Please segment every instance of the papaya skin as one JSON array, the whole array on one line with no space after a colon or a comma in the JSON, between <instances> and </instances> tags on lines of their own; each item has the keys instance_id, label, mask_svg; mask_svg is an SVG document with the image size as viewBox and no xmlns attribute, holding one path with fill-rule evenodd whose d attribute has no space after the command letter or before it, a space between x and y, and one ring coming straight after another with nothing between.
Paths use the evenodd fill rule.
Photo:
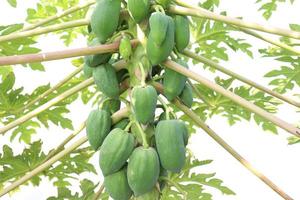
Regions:
<instances>
[{"instance_id":1,"label":"papaya skin","mask_svg":"<svg viewBox=\"0 0 300 200\"><path fill-rule=\"evenodd\" d=\"M174 17L175 27L175 45L178 51L181 52L188 46L190 39L190 38L189 19L185 16L177 15Z\"/></svg>"},{"instance_id":2,"label":"papaya skin","mask_svg":"<svg viewBox=\"0 0 300 200\"><path fill-rule=\"evenodd\" d=\"M149 14L150 6L150 0L128 0L128 4L127 4L130 14L136 23L139 23L145 19L146 19Z\"/></svg>"}]
</instances>

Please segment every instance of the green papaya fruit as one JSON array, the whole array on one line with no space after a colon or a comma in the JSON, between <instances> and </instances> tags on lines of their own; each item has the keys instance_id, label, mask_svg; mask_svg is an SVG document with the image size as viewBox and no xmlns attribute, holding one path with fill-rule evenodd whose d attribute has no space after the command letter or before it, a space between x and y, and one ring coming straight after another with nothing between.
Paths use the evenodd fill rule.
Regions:
<instances>
[{"instance_id":1,"label":"green papaya fruit","mask_svg":"<svg viewBox=\"0 0 300 200\"><path fill-rule=\"evenodd\" d=\"M111 131L105 139L100 150L100 157L99 161L100 167L104 176L107 176L116 172L122 168L131 154L134 148L135 143L133 135L121 129L117 128Z\"/></svg>"},{"instance_id":2,"label":"green papaya fruit","mask_svg":"<svg viewBox=\"0 0 300 200\"><path fill-rule=\"evenodd\" d=\"M93 73L93 77L97 86L101 92L107 96L108 97L116 99L118 98L120 92L119 85L117 78L116 72L113 66L112 65L107 63L108 64L104 64L94 69Z\"/></svg>"},{"instance_id":3,"label":"green papaya fruit","mask_svg":"<svg viewBox=\"0 0 300 200\"><path fill-rule=\"evenodd\" d=\"M133 152L129 159L127 171L128 182L130 187L134 193L135 196L139 196L147 193L151 191L155 185L158 180L160 169L159 159L157 153L154 148L149 147L151 148L137 147Z\"/></svg>"},{"instance_id":4,"label":"green papaya fruit","mask_svg":"<svg viewBox=\"0 0 300 200\"><path fill-rule=\"evenodd\" d=\"M111 126L112 122L110 113L104 110L93 110L89 115L86 124L86 129L88 140L91 146L94 150L98 150L99 148L110 131Z\"/></svg>"},{"instance_id":5,"label":"green papaya fruit","mask_svg":"<svg viewBox=\"0 0 300 200\"><path fill-rule=\"evenodd\" d=\"M167 98L170 101L174 100L173 99L179 95L180 95L183 90L184 89L187 78L183 75L171 69L167 68L166 67L163 80L164 94ZM176 62L180 64L182 66L188 68L187 63L186 63L182 60L177 60Z\"/></svg>"},{"instance_id":6,"label":"green papaya fruit","mask_svg":"<svg viewBox=\"0 0 300 200\"><path fill-rule=\"evenodd\" d=\"M83 73L85 78L87 78L87 79L92 77L93 75L93 68L89 67L87 64L83 64Z\"/></svg>"},{"instance_id":7,"label":"green papaya fruit","mask_svg":"<svg viewBox=\"0 0 300 200\"><path fill-rule=\"evenodd\" d=\"M136 197L135 200L159 200L160 195L159 191L155 188L153 188L152 191L140 196Z\"/></svg>"},{"instance_id":8,"label":"green papaya fruit","mask_svg":"<svg viewBox=\"0 0 300 200\"><path fill-rule=\"evenodd\" d=\"M182 121L177 122L181 124L182 131L181 131L183 138L183 139L185 146L188 144L189 135L188 130L186 124Z\"/></svg>"},{"instance_id":9,"label":"green papaya fruit","mask_svg":"<svg viewBox=\"0 0 300 200\"><path fill-rule=\"evenodd\" d=\"M165 8L166 8L170 5L171 1L172 0L156 0L157 3L161 5Z\"/></svg>"},{"instance_id":10,"label":"green papaya fruit","mask_svg":"<svg viewBox=\"0 0 300 200\"><path fill-rule=\"evenodd\" d=\"M188 84L186 84L182 92L179 97L183 103L185 105L189 108L191 108L193 103L193 92L192 87Z\"/></svg>"},{"instance_id":11,"label":"green papaya fruit","mask_svg":"<svg viewBox=\"0 0 300 200\"><path fill-rule=\"evenodd\" d=\"M169 22L169 17L166 15L160 12L156 12L150 15L149 21L150 31L149 36L159 47L165 40L167 35Z\"/></svg>"},{"instance_id":12,"label":"green papaya fruit","mask_svg":"<svg viewBox=\"0 0 300 200\"><path fill-rule=\"evenodd\" d=\"M104 180L104 185L105 189L110 196L111 197L115 200L129 200L133 194L129 186L127 178L127 173L126 168L124 168L119 171L110 175L105 177Z\"/></svg>"},{"instance_id":13,"label":"green papaya fruit","mask_svg":"<svg viewBox=\"0 0 300 200\"><path fill-rule=\"evenodd\" d=\"M184 133L183 132L183 128L181 122L178 120L163 120L165 121L160 121L157 126L155 132L156 146L161 163L162 167L167 170L175 173L179 173L185 163L185 146L183 137Z\"/></svg>"},{"instance_id":14,"label":"green papaya fruit","mask_svg":"<svg viewBox=\"0 0 300 200\"><path fill-rule=\"evenodd\" d=\"M149 13L150 7L150 0L128 0L128 2L127 6L130 14L136 23L139 23L145 19L146 19Z\"/></svg>"},{"instance_id":15,"label":"green papaya fruit","mask_svg":"<svg viewBox=\"0 0 300 200\"><path fill-rule=\"evenodd\" d=\"M153 121L154 120L155 112L157 101L158 96L156 91L154 87L150 85L146 85L148 86L137 86L133 88L132 93L132 104L134 112L134 114L138 122L145 124Z\"/></svg>"},{"instance_id":16,"label":"green papaya fruit","mask_svg":"<svg viewBox=\"0 0 300 200\"><path fill-rule=\"evenodd\" d=\"M124 118L126 119L123 119L114 125L112 129L118 128L124 130L126 128L130 121L128 118Z\"/></svg>"},{"instance_id":17,"label":"green papaya fruit","mask_svg":"<svg viewBox=\"0 0 300 200\"><path fill-rule=\"evenodd\" d=\"M84 57L84 60L85 64L92 68L96 67L102 64L107 63L110 59L112 55L111 53L107 53L103 54L89 55L88 55ZM95 38L87 45L90 46L96 46L101 44L97 38Z\"/></svg>"},{"instance_id":18,"label":"green papaya fruit","mask_svg":"<svg viewBox=\"0 0 300 200\"><path fill-rule=\"evenodd\" d=\"M120 13L121 7L121 0L97 0L96 6L91 16L91 24L92 30L95 34L101 43L103 43L109 38L110 38L117 29L119 22Z\"/></svg>"},{"instance_id":19,"label":"green papaya fruit","mask_svg":"<svg viewBox=\"0 0 300 200\"><path fill-rule=\"evenodd\" d=\"M128 60L132 54L133 52L130 39L127 37L123 37L120 42L119 48L119 52L120 54L123 58L123 59Z\"/></svg>"},{"instance_id":20,"label":"green papaya fruit","mask_svg":"<svg viewBox=\"0 0 300 200\"><path fill-rule=\"evenodd\" d=\"M171 53L175 45L175 27L173 19L171 17L167 16L168 20L168 24L167 31L165 39L161 45L158 45L152 35L153 34L149 34L147 43L146 47L147 53L147 55L152 65L156 65L166 60Z\"/></svg>"},{"instance_id":21,"label":"green papaya fruit","mask_svg":"<svg viewBox=\"0 0 300 200\"><path fill-rule=\"evenodd\" d=\"M106 98L102 104L102 109L107 111L108 112L112 114L120 110L121 105L121 101L118 99L112 99L108 98L107 100Z\"/></svg>"},{"instance_id":22,"label":"green papaya fruit","mask_svg":"<svg viewBox=\"0 0 300 200\"><path fill-rule=\"evenodd\" d=\"M188 46L190 39L190 38L189 19L185 16L177 15L174 17L175 27L175 45L178 51L181 52Z\"/></svg>"}]
</instances>

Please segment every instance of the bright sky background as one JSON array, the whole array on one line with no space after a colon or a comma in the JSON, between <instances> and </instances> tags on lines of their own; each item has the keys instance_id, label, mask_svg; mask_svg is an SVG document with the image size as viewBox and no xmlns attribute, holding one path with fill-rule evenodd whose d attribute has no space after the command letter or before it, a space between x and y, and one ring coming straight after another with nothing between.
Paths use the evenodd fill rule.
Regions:
<instances>
[{"instance_id":1,"label":"bright sky background","mask_svg":"<svg viewBox=\"0 0 300 200\"><path fill-rule=\"evenodd\" d=\"M230 128L226 121L221 117L218 116L206 122L234 148L257 168L272 180L280 187L295 199L300 199L299 181L300 179L300 164L299 159L300 145L288 146L285 138L289 136L285 131L280 130L279 136L264 132L252 122L242 122ZM208 159L214 159L213 164L199 170L204 173L213 172L217 173L216 177L222 179L228 187L234 190L238 194L235 196L224 196L218 192L213 192L215 200L280 200L281 198L247 170L201 130L191 138L189 146L192 150L197 158L201 160ZM17 80L17 86L24 86L26 91L30 91L40 84L46 84L50 82L54 84L61 80L73 70L68 60L62 60L44 63L48 71L44 73L34 72L28 69L20 67L16 67ZM270 59L262 58L256 53L253 60L241 53L232 53L230 55L230 61L222 64L226 67L246 76L251 79L267 86L268 80L262 78L265 73L270 70L280 66L280 63L275 62ZM222 0L220 8L227 11L228 15L237 17L241 16L245 19L262 23L266 23L257 10L258 6L254 4L255 0ZM35 6L35 0L18 1L19 5L17 9L13 9L9 7L5 0L0 1L0 25L20 22L24 21L26 14L26 8ZM299 12L300 6L300 2L296 1L293 6L282 4L268 23L277 26L287 28L289 23L300 23L300 17ZM47 180L44 180L39 188L34 188L30 186L22 186L20 191L10 197L4 197L3 200L38 199L44 200L47 197L56 193L52 186ZM48 130L41 129L35 139L40 137L47 138L44 145L45 149L53 148L71 132L54 127ZM38 46L45 52L66 49L57 38L49 35L40 39ZM88 115L90 108L82 105L79 101L69 108L72 111L71 116L74 121L74 126L81 123ZM295 110L292 106L286 105L281 107L278 116L291 123L295 123L299 122L300 114L295 114ZM265 43L241 33L240 36L249 39L253 46L260 47L266 45ZM212 79L212 74L208 72L204 72L201 67L194 66L193 70L198 72ZM14 142L13 145L15 153L19 153L25 145ZM80 47L85 46L85 40L81 38L72 45L72 47ZM9 142L1 137L0 142L0 150L4 144ZM97 167L98 153L93 159ZM86 175L95 181L99 177Z\"/></svg>"}]
</instances>

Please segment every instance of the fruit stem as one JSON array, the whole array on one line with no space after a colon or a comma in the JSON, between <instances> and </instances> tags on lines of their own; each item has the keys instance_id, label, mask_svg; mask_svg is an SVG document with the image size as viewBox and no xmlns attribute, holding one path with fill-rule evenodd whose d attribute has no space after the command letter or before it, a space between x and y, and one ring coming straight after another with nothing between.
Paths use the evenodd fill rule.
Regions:
<instances>
[{"instance_id":1,"label":"fruit stem","mask_svg":"<svg viewBox=\"0 0 300 200\"><path fill-rule=\"evenodd\" d=\"M175 0L176 3L181 6L170 5L169 8L169 12L174 14L178 14L197 17L209 19L219 21L225 23L226 23L240 27L252 29L277 35L284 36L297 39L300 39L300 32L287 29L278 28L266 25L262 25L254 22L249 22L236 18L222 15L216 14L208 10L196 6L190 5L180 0Z\"/></svg>"},{"instance_id":2,"label":"fruit stem","mask_svg":"<svg viewBox=\"0 0 300 200\"><path fill-rule=\"evenodd\" d=\"M272 114L266 111L261 108L237 95L234 93L227 90L213 82L198 74L189 70L174 61L168 60L164 62L164 66L177 72L196 81L213 90L219 93L228 98L234 102L254 113L264 118L285 130L290 133L298 137L300 137L300 129L292 125Z\"/></svg>"},{"instance_id":3,"label":"fruit stem","mask_svg":"<svg viewBox=\"0 0 300 200\"><path fill-rule=\"evenodd\" d=\"M135 121L135 123L141 135L143 144L143 147L148 148L149 146L148 141L147 143L146 135L141 126L139 122Z\"/></svg>"},{"instance_id":4,"label":"fruit stem","mask_svg":"<svg viewBox=\"0 0 300 200\"><path fill-rule=\"evenodd\" d=\"M183 199L185 200L187 199L187 195L185 191L183 190L179 184L169 178L163 177L161 179L166 181L171 185L175 187L183 196Z\"/></svg>"},{"instance_id":5,"label":"fruit stem","mask_svg":"<svg viewBox=\"0 0 300 200\"><path fill-rule=\"evenodd\" d=\"M133 121L130 121L126 127L125 127L124 131L129 132L130 129L133 123Z\"/></svg>"},{"instance_id":6,"label":"fruit stem","mask_svg":"<svg viewBox=\"0 0 300 200\"><path fill-rule=\"evenodd\" d=\"M159 102L160 101L164 108L166 113L166 119L169 120L170 120L170 108L169 107L163 99L159 96L158 97Z\"/></svg>"},{"instance_id":7,"label":"fruit stem","mask_svg":"<svg viewBox=\"0 0 300 200\"><path fill-rule=\"evenodd\" d=\"M188 81L188 83L192 88L197 97L200 99L206 104L210 107L213 107L209 101L207 100L205 96L201 94L201 93L196 86L192 83L190 79L186 80Z\"/></svg>"},{"instance_id":8,"label":"fruit stem","mask_svg":"<svg viewBox=\"0 0 300 200\"><path fill-rule=\"evenodd\" d=\"M300 107L300 102L297 102L289 98L284 96L281 94L274 91L251 80L245 77L230 70L229 70L215 62L195 53L192 52L188 50L184 50L183 54L188 57L203 63L212 67L230 76L256 88L262 91L279 99L285 102L295 106L298 107Z\"/></svg>"},{"instance_id":9,"label":"fruit stem","mask_svg":"<svg viewBox=\"0 0 300 200\"><path fill-rule=\"evenodd\" d=\"M139 67L141 72L141 84L143 87L147 84L145 82L146 78L146 74L143 66L142 63L139 63Z\"/></svg>"}]
</instances>

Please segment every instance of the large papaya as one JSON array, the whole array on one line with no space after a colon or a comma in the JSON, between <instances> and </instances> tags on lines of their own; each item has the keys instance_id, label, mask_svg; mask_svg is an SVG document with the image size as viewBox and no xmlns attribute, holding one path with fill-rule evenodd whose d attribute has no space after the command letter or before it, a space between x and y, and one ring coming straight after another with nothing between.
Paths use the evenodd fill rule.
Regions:
<instances>
[{"instance_id":1,"label":"large papaya","mask_svg":"<svg viewBox=\"0 0 300 200\"><path fill-rule=\"evenodd\" d=\"M161 163L161 164L163 168L172 172L177 173L181 170L185 163L185 146L183 137L184 133L183 132L183 128L181 122L178 120L163 120L165 121L160 121L157 126L155 132L156 146Z\"/></svg>"},{"instance_id":2,"label":"large papaya","mask_svg":"<svg viewBox=\"0 0 300 200\"><path fill-rule=\"evenodd\" d=\"M135 143L133 135L121 129L117 128L111 131L105 139L100 150L100 157L99 161L100 167L104 176L107 176L116 172L122 168L131 154L134 148Z\"/></svg>"},{"instance_id":3,"label":"large papaya","mask_svg":"<svg viewBox=\"0 0 300 200\"><path fill-rule=\"evenodd\" d=\"M140 196L136 197L135 200L159 200L160 195L159 191L155 188L153 188L152 191Z\"/></svg>"},{"instance_id":4,"label":"large papaya","mask_svg":"<svg viewBox=\"0 0 300 200\"><path fill-rule=\"evenodd\" d=\"M130 14L135 21L135 22L139 23L147 17L149 13L150 7L150 0L128 0L128 2L127 6L130 13Z\"/></svg>"},{"instance_id":5,"label":"large papaya","mask_svg":"<svg viewBox=\"0 0 300 200\"><path fill-rule=\"evenodd\" d=\"M89 115L86 124L86 129L88 140L91 146L94 150L98 150L99 148L102 144L105 138L108 134L110 131L111 126L112 122L110 113L104 110L93 110Z\"/></svg>"},{"instance_id":6,"label":"large papaya","mask_svg":"<svg viewBox=\"0 0 300 200\"><path fill-rule=\"evenodd\" d=\"M189 19L185 16L177 15L174 17L175 27L175 45L178 51L181 52L188 46L190 39L190 38Z\"/></svg>"},{"instance_id":7,"label":"large papaya","mask_svg":"<svg viewBox=\"0 0 300 200\"><path fill-rule=\"evenodd\" d=\"M96 6L92 14L91 19L91 24L92 30L98 38L101 43L104 43L107 39L111 37L118 27L120 14L121 6L121 0L97 0Z\"/></svg>"},{"instance_id":8,"label":"large papaya","mask_svg":"<svg viewBox=\"0 0 300 200\"><path fill-rule=\"evenodd\" d=\"M113 54L107 53L103 54L89 55L88 55L84 57L84 61L88 66L92 68L108 62L110 59L112 55ZM101 44L98 39L99 38L95 38L87 45L92 46L96 46Z\"/></svg>"},{"instance_id":9,"label":"large papaya","mask_svg":"<svg viewBox=\"0 0 300 200\"><path fill-rule=\"evenodd\" d=\"M168 16L160 12L154 12L156 13L152 13L149 19L149 21L150 31L149 36L156 44L160 46L165 40L167 35L168 30L169 20Z\"/></svg>"},{"instance_id":10,"label":"large papaya","mask_svg":"<svg viewBox=\"0 0 300 200\"><path fill-rule=\"evenodd\" d=\"M157 101L158 96L156 91L154 87L150 85L146 85L148 86L137 86L133 88L132 93L132 104L134 112L134 114L138 122L145 124L151 122L154 118Z\"/></svg>"},{"instance_id":11,"label":"large papaya","mask_svg":"<svg viewBox=\"0 0 300 200\"><path fill-rule=\"evenodd\" d=\"M188 84L186 84L182 92L179 97L183 103L185 105L190 108L192 107L193 101L193 94L192 87Z\"/></svg>"},{"instance_id":12,"label":"large papaya","mask_svg":"<svg viewBox=\"0 0 300 200\"><path fill-rule=\"evenodd\" d=\"M104 178L104 185L105 189L111 197L115 200L128 200L131 198L132 194L132 192L129 186L127 178L127 173L126 168L124 168L119 171Z\"/></svg>"},{"instance_id":13,"label":"large papaya","mask_svg":"<svg viewBox=\"0 0 300 200\"><path fill-rule=\"evenodd\" d=\"M161 45L158 45L152 35L152 32L151 34L149 33L146 49L147 51L147 55L152 65L156 65L166 60L171 53L175 45L175 27L174 22L172 18L168 16L166 16L168 19L168 25L166 34L165 39L162 43ZM161 34L164 34L160 32L158 32Z\"/></svg>"},{"instance_id":14,"label":"large papaya","mask_svg":"<svg viewBox=\"0 0 300 200\"><path fill-rule=\"evenodd\" d=\"M128 182L130 187L133 191L135 196L139 196L147 193L151 191L154 187L158 179L160 171L160 167L159 160L157 153L154 148L149 147L151 148L137 147L133 152L129 159L127 171Z\"/></svg>"},{"instance_id":15,"label":"large papaya","mask_svg":"<svg viewBox=\"0 0 300 200\"><path fill-rule=\"evenodd\" d=\"M107 64L100 65L100 66L94 69L93 73L93 77L97 86L98 86L99 90L108 97L113 98L118 98L120 92L119 85L115 69L113 67L111 64L107 63Z\"/></svg>"},{"instance_id":16,"label":"large papaya","mask_svg":"<svg viewBox=\"0 0 300 200\"><path fill-rule=\"evenodd\" d=\"M120 110L121 105L121 101L118 99L112 99L108 98L107 100L106 98L102 104L102 109L107 111L108 112L112 114L118 111L119 110Z\"/></svg>"},{"instance_id":17,"label":"large papaya","mask_svg":"<svg viewBox=\"0 0 300 200\"><path fill-rule=\"evenodd\" d=\"M180 95L183 90L184 89L187 78L183 75L171 69L167 68L166 67L163 81L164 93L168 100L171 101L177 96ZM180 64L182 66L188 68L188 67L187 63L182 60L177 60L176 62Z\"/></svg>"}]
</instances>

